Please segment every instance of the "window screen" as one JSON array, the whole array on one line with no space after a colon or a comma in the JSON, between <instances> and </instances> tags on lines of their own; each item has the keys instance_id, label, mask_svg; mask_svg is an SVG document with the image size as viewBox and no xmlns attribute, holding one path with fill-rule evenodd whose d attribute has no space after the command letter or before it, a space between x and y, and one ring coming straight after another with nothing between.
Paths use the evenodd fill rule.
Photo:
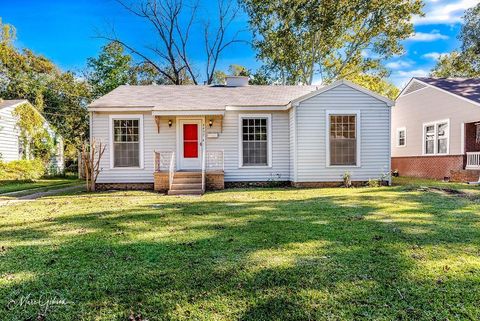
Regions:
<instances>
[{"instance_id":1,"label":"window screen","mask_svg":"<svg viewBox=\"0 0 480 321\"><path fill-rule=\"evenodd\" d=\"M242 137L243 159L243 166L268 166L268 147L267 118L242 118Z\"/></svg>"},{"instance_id":2,"label":"window screen","mask_svg":"<svg viewBox=\"0 0 480 321\"><path fill-rule=\"evenodd\" d=\"M398 131L398 146L405 146L406 144L406 131L403 129Z\"/></svg>"},{"instance_id":3,"label":"window screen","mask_svg":"<svg viewBox=\"0 0 480 321\"><path fill-rule=\"evenodd\" d=\"M435 144L435 127L434 125L430 125L425 127L425 154L434 154Z\"/></svg>"},{"instance_id":4,"label":"window screen","mask_svg":"<svg viewBox=\"0 0 480 321\"><path fill-rule=\"evenodd\" d=\"M448 128L448 124L446 123L442 123L437 125L437 153L441 154L445 154L447 153L448 139L448 134L447 132Z\"/></svg>"},{"instance_id":5,"label":"window screen","mask_svg":"<svg viewBox=\"0 0 480 321\"><path fill-rule=\"evenodd\" d=\"M357 150L356 119L356 115L330 115L330 165L357 165Z\"/></svg>"},{"instance_id":6,"label":"window screen","mask_svg":"<svg viewBox=\"0 0 480 321\"><path fill-rule=\"evenodd\" d=\"M139 124L139 119L126 119L120 120L114 119L114 167L140 167L140 154Z\"/></svg>"}]
</instances>

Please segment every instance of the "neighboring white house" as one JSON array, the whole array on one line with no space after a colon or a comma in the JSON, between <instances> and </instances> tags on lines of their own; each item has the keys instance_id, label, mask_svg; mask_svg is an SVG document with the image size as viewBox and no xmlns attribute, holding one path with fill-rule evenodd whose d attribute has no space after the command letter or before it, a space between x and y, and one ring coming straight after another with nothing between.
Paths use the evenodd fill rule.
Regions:
<instances>
[{"instance_id":1,"label":"neighboring white house","mask_svg":"<svg viewBox=\"0 0 480 321\"><path fill-rule=\"evenodd\" d=\"M6 162L18 160L31 157L29 152L26 147L21 142L20 135L20 131L17 125L17 119L13 112L18 106L30 103L26 100L4 100L0 99L0 160ZM50 173L60 173L64 171L63 146L63 142L62 137L53 130L46 120L45 121L44 126L49 134L56 142L56 147L57 153L52 158L48 169ZM32 105L32 109L36 111L36 110Z\"/></svg>"},{"instance_id":2,"label":"neighboring white house","mask_svg":"<svg viewBox=\"0 0 480 321\"><path fill-rule=\"evenodd\" d=\"M463 79L459 78L412 78L400 94L392 111L392 169L398 171L400 175L442 179L447 178L460 181L477 181L480 173L480 78Z\"/></svg>"},{"instance_id":3,"label":"neighboring white house","mask_svg":"<svg viewBox=\"0 0 480 321\"><path fill-rule=\"evenodd\" d=\"M316 186L338 184L345 172L349 172L353 181L363 182L369 179L378 179L390 173L390 120L392 101L347 81L339 81L326 87L310 86L249 86L245 77L227 77L227 86L121 86L89 105L91 138L106 145L98 182L106 188L150 188L155 184L157 190L170 190L171 194L202 192L206 188L222 188L225 181L228 185L264 182L287 182L297 186Z\"/></svg>"}]
</instances>

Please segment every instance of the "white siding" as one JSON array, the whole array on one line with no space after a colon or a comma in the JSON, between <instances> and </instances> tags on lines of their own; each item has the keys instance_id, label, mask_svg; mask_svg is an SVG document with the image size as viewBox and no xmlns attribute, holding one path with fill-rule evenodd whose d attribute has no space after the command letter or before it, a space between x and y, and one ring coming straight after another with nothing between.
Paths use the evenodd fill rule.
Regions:
<instances>
[{"instance_id":1,"label":"white siding","mask_svg":"<svg viewBox=\"0 0 480 321\"><path fill-rule=\"evenodd\" d=\"M231 111L226 111L223 121L223 133L219 133L219 137L215 139L207 139L207 150L224 150L225 182L240 181L260 181L275 180L288 181L290 178L290 143L289 116L288 112L275 112L267 113L271 115L272 129L272 166L268 168L257 168L239 167L239 116L243 112ZM219 127L212 127L213 128L206 131L220 131ZM246 114L255 114L252 112L244 112ZM261 112L262 116L267 112Z\"/></svg>"},{"instance_id":2,"label":"white siding","mask_svg":"<svg viewBox=\"0 0 480 321\"><path fill-rule=\"evenodd\" d=\"M154 161L154 151L162 151L175 150L175 125L168 127L168 118L161 117L160 132L158 134L154 117L149 113L143 113L143 122L144 126L143 130L144 166L142 169L132 169L110 168L110 153L109 114L94 112L92 122L92 135L98 142L100 141L106 145L105 152L101 161L101 170L97 182L100 183L153 183ZM126 114L124 113L112 113L112 115L119 114ZM131 113L129 114L136 115L142 113Z\"/></svg>"},{"instance_id":3,"label":"white siding","mask_svg":"<svg viewBox=\"0 0 480 321\"><path fill-rule=\"evenodd\" d=\"M351 173L353 181L363 181L372 178L380 178L382 174L390 172L390 108L383 102L371 96L356 90L346 85L341 85L301 102L296 111L297 117L297 182L317 182L340 181L343 173L347 171ZM360 167L327 167L326 152L326 110L360 110Z\"/></svg>"},{"instance_id":4,"label":"white siding","mask_svg":"<svg viewBox=\"0 0 480 321\"><path fill-rule=\"evenodd\" d=\"M289 140L290 138L290 181L296 181L297 179L296 157L297 143L297 125L296 108L291 108L289 111L289 117L290 135Z\"/></svg>"},{"instance_id":5,"label":"white siding","mask_svg":"<svg viewBox=\"0 0 480 321\"><path fill-rule=\"evenodd\" d=\"M16 120L12 113L17 105L11 107L7 107L0 109L0 155L1 155L0 159L7 162L17 160L19 159L19 155L18 140L19 135L18 131L16 127Z\"/></svg>"},{"instance_id":6,"label":"white siding","mask_svg":"<svg viewBox=\"0 0 480 321\"><path fill-rule=\"evenodd\" d=\"M289 117L288 112L271 112L272 119L272 166L267 168L239 168L239 135L238 125L240 112L227 111L223 120L223 133L218 118L214 118L214 125L210 129L208 122L210 118L206 116L206 132L219 132L219 138L206 138L207 151L223 150L225 157L225 181L266 181L271 179L280 180L290 180L290 146ZM154 151L176 151L176 117L161 117L160 134L158 134L153 115L144 112L144 126L143 130L144 144L144 169L110 169L109 114L94 112L92 122L92 136L98 141L102 141L107 146L101 162L102 170L98 178L98 183L153 183L154 161L153 155ZM168 119L173 119L173 126L168 128Z\"/></svg>"}]
</instances>

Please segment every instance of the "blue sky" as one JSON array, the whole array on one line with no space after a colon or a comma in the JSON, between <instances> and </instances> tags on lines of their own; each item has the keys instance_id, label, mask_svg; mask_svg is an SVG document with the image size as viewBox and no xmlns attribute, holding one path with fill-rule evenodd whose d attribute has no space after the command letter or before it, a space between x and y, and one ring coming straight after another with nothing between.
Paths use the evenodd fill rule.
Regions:
<instances>
[{"instance_id":1,"label":"blue sky","mask_svg":"<svg viewBox=\"0 0 480 321\"><path fill-rule=\"evenodd\" d=\"M18 40L16 46L26 47L49 58L65 70L80 70L84 68L88 57L96 56L104 42L94 37L98 34L108 32L113 24L118 35L131 44L138 46L151 44L151 31L147 25L121 8L114 0L77 0L73 1L45 0L0 0L0 16L4 23L10 23L16 27ZM448 52L460 46L457 37L460 27L461 17L466 9L476 5L480 0L425 0L425 17L414 19L416 34L404 42L406 53L402 56L391 59L385 63L392 71L390 78L396 85L401 86L412 76L423 76L428 74L439 54ZM255 58L255 52L246 44L236 44L224 52L219 68L226 70L231 63L241 64L253 69L261 65ZM198 40L191 43L191 48L202 48L198 50L192 50L192 57L197 66L199 72L202 72L203 48L201 44L202 26L196 24L192 38ZM213 16L215 9L208 0L204 0L201 5L200 17ZM231 29L247 29L247 16L240 15ZM248 31L242 34L242 39L250 40L251 36Z\"/></svg>"}]
</instances>

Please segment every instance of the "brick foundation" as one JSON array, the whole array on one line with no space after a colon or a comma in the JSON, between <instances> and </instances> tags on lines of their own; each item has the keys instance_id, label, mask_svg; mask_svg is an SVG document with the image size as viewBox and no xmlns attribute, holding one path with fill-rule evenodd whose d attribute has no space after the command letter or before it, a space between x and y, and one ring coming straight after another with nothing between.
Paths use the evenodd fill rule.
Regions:
<instances>
[{"instance_id":1,"label":"brick foundation","mask_svg":"<svg viewBox=\"0 0 480 321\"><path fill-rule=\"evenodd\" d=\"M459 170L457 171L451 171L451 176L450 180L453 182L476 182L479 180L480 174L480 170Z\"/></svg>"},{"instance_id":2,"label":"brick foundation","mask_svg":"<svg viewBox=\"0 0 480 321\"><path fill-rule=\"evenodd\" d=\"M343 187L343 182L292 182L292 186L294 187L301 188L332 188ZM352 181L352 186L357 187L366 186L368 182L366 181ZM388 182L382 182L382 185L388 185Z\"/></svg>"},{"instance_id":3,"label":"brick foundation","mask_svg":"<svg viewBox=\"0 0 480 321\"><path fill-rule=\"evenodd\" d=\"M464 155L449 155L447 156L423 156L401 157L393 157L391 166L392 170L398 170L400 176L417 177L422 178L443 179L451 177L451 171L456 171L463 170L464 166Z\"/></svg>"},{"instance_id":4,"label":"brick foundation","mask_svg":"<svg viewBox=\"0 0 480 321\"><path fill-rule=\"evenodd\" d=\"M96 186L96 190L100 191L113 190L153 190L154 188L154 184L152 183L97 183Z\"/></svg>"},{"instance_id":5,"label":"brick foundation","mask_svg":"<svg viewBox=\"0 0 480 321\"><path fill-rule=\"evenodd\" d=\"M154 172L154 190L158 192L167 192L169 187L169 173L167 172Z\"/></svg>"},{"instance_id":6,"label":"brick foundation","mask_svg":"<svg viewBox=\"0 0 480 321\"><path fill-rule=\"evenodd\" d=\"M222 190L225 188L224 177L224 172L222 171L220 172L207 172L205 177L206 181L206 189L209 190Z\"/></svg>"},{"instance_id":7,"label":"brick foundation","mask_svg":"<svg viewBox=\"0 0 480 321\"><path fill-rule=\"evenodd\" d=\"M226 189L227 188L240 188L259 187L288 187L292 185L293 184L289 181L273 181L275 182L269 181L245 181L241 182L225 182Z\"/></svg>"}]
</instances>

